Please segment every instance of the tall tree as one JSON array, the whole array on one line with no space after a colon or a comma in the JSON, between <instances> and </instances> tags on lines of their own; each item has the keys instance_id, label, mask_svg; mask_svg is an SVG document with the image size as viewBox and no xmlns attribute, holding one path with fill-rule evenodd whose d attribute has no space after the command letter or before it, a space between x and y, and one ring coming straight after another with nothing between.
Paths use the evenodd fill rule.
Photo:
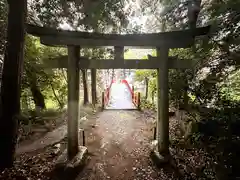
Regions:
<instances>
[{"instance_id":1,"label":"tall tree","mask_svg":"<svg viewBox=\"0 0 240 180\"><path fill-rule=\"evenodd\" d=\"M66 81L65 77L64 70L47 70L43 67L39 65L44 61L49 61L53 58L60 55L65 55L65 50L60 48L52 48L41 45L39 39L29 35L25 36L25 43L24 66L22 80L22 86L21 90L22 96L29 97L21 100L28 100L31 96L37 110L38 109L43 109L46 107L45 103L45 99L53 98L51 100L55 102L59 105L61 109L66 101ZM24 101L23 104L27 104ZM25 108L21 110L26 110Z\"/></svg>"},{"instance_id":2,"label":"tall tree","mask_svg":"<svg viewBox=\"0 0 240 180\"><path fill-rule=\"evenodd\" d=\"M145 99L147 100L148 99L148 95L149 83L149 77L145 77L144 79L145 83L145 89L146 87L145 92Z\"/></svg>"},{"instance_id":3,"label":"tall tree","mask_svg":"<svg viewBox=\"0 0 240 180\"><path fill-rule=\"evenodd\" d=\"M1 102L0 120L1 124L0 129L0 140L1 144L0 153L0 170L11 166L14 160L15 152L15 148L17 136L18 117L20 110L20 91L21 77L24 58L23 60L24 40L25 33L24 24L26 19L27 7L27 1L25 0L22 1L8 0L8 5L9 9L8 18L7 41L6 50L4 58L4 63L2 79L1 90Z\"/></svg>"},{"instance_id":4,"label":"tall tree","mask_svg":"<svg viewBox=\"0 0 240 180\"><path fill-rule=\"evenodd\" d=\"M85 105L89 103L88 93L88 89L87 76L87 70L85 69L81 69L82 75L83 87L84 93L84 97L83 104Z\"/></svg>"},{"instance_id":5,"label":"tall tree","mask_svg":"<svg viewBox=\"0 0 240 180\"><path fill-rule=\"evenodd\" d=\"M121 78L125 79L126 77L126 69L123 69L122 71L122 75L123 77Z\"/></svg>"},{"instance_id":6,"label":"tall tree","mask_svg":"<svg viewBox=\"0 0 240 180\"><path fill-rule=\"evenodd\" d=\"M113 81L115 77L115 71L116 70L112 69L111 81Z\"/></svg>"},{"instance_id":7,"label":"tall tree","mask_svg":"<svg viewBox=\"0 0 240 180\"><path fill-rule=\"evenodd\" d=\"M44 97L40 90L39 85L38 87L36 77L32 77L31 80L30 87L33 98L34 104L35 102L35 108L38 110L47 108L46 107Z\"/></svg>"},{"instance_id":8,"label":"tall tree","mask_svg":"<svg viewBox=\"0 0 240 180\"><path fill-rule=\"evenodd\" d=\"M148 97L149 91L149 78L153 77L154 75L155 77L154 71L150 70L137 70L135 73L135 80L138 81L144 81L145 87L145 99L149 98Z\"/></svg>"},{"instance_id":9,"label":"tall tree","mask_svg":"<svg viewBox=\"0 0 240 180\"><path fill-rule=\"evenodd\" d=\"M95 107L95 106L97 102L97 96L96 81L96 76L97 74L96 69L91 69L91 85L92 99L92 103L94 107Z\"/></svg>"},{"instance_id":10,"label":"tall tree","mask_svg":"<svg viewBox=\"0 0 240 180\"><path fill-rule=\"evenodd\" d=\"M2 65L3 61L5 48L6 40L7 24L7 1L5 0L0 0L0 28L1 33L0 36L0 62Z\"/></svg>"}]
</instances>

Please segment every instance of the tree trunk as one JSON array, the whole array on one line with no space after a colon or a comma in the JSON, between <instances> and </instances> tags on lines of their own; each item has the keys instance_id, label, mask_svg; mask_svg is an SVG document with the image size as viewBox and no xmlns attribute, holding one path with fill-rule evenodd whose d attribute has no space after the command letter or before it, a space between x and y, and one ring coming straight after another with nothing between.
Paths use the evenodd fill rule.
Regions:
<instances>
[{"instance_id":1,"label":"tree trunk","mask_svg":"<svg viewBox=\"0 0 240 180\"><path fill-rule=\"evenodd\" d=\"M188 95L188 83L186 79L184 89L183 100L184 108L187 109L188 107L189 98Z\"/></svg>"},{"instance_id":2,"label":"tree trunk","mask_svg":"<svg viewBox=\"0 0 240 180\"><path fill-rule=\"evenodd\" d=\"M35 109L38 110L44 109L46 108L45 104L45 100L43 95L40 90L40 89L37 84L37 79L36 74L31 72L31 71L26 70L27 75L29 80L28 79L30 86L29 84L32 95L35 106Z\"/></svg>"},{"instance_id":3,"label":"tree trunk","mask_svg":"<svg viewBox=\"0 0 240 180\"><path fill-rule=\"evenodd\" d=\"M110 71L111 70L107 69L107 86L109 86L111 82L110 81Z\"/></svg>"},{"instance_id":4,"label":"tree trunk","mask_svg":"<svg viewBox=\"0 0 240 180\"><path fill-rule=\"evenodd\" d=\"M16 140L17 140L17 127L18 129L17 117L20 112L20 89L22 73L24 58L23 60L24 42L25 32L24 25L26 18L27 4L27 0L18 1L12 0L8 0L9 7L8 22L7 43L5 55L4 60L4 64L2 77L1 92L1 98L0 127L0 140L1 144L0 153L0 170L12 166L14 160Z\"/></svg>"},{"instance_id":5,"label":"tree trunk","mask_svg":"<svg viewBox=\"0 0 240 180\"><path fill-rule=\"evenodd\" d=\"M92 103L94 107L95 107L95 106L97 102L97 98L96 85L96 69L92 69L91 72L91 82L92 80L91 86L92 90L91 88L92 96Z\"/></svg>"},{"instance_id":6,"label":"tree trunk","mask_svg":"<svg viewBox=\"0 0 240 180\"><path fill-rule=\"evenodd\" d=\"M145 94L145 98L147 101L148 95L148 84L149 80L146 76L145 78L145 87L146 85Z\"/></svg>"},{"instance_id":7,"label":"tree trunk","mask_svg":"<svg viewBox=\"0 0 240 180\"><path fill-rule=\"evenodd\" d=\"M152 91L152 104L154 104L154 97L155 93L156 92Z\"/></svg>"},{"instance_id":8,"label":"tree trunk","mask_svg":"<svg viewBox=\"0 0 240 180\"><path fill-rule=\"evenodd\" d=\"M185 76L184 77L184 86L183 99L183 103L184 109L187 109L188 107L189 98L188 95L188 85L189 87L186 73L186 71L184 71Z\"/></svg>"},{"instance_id":9,"label":"tree trunk","mask_svg":"<svg viewBox=\"0 0 240 180\"><path fill-rule=\"evenodd\" d=\"M31 82L31 87L30 87L33 98L35 105L36 109L41 108L39 109L44 109L46 108L45 103L44 97L39 88L37 85L36 81L34 79L32 83Z\"/></svg>"},{"instance_id":10,"label":"tree trunk","mask_svg":"<svg viewBox=\"0 0 240 180\"><path fill-rule=\"evenodd\" d=\"M50 83L51 87L55 98L58 102L60 108L62 109L63 107L63 105L59 99L56 93L53 85L51 81Z\"/></svg>"},{"instance_id":11,"label":"tree trunk","mask_svg":"<svg viewBox=\"0 0 240 180\"><path fill-rule=\"evenodd\" d=\"M123 79L126 79L126 71L127 70L123 69Z\"/></svg>"},{"instance_id":12,"label":"tree trunk","mask_svg":"<svg viewBox=\"0 0 240 180\"><path fill-rule=\"evenodd\" d=\"M113 68L112 70L112 74L111 81L113 81L115 76L115 72Z\"/></svg>"},{"instance_id":13,"label":"tree trunk","mask_svg":"<svg viewBox=\"0 0 240 180\"><path fill-rule=\"evenodd\" d=\"M66 83L67 83L67 79L66 75L67 71L66 73L65 69L61 69L63 77Z\"/></svg>"},{"instance_id":14,"label":"tree trunk","mask_svg":"<svg viewBox=\"0 0 240 180\"><path fill-rule=\"evenodd\" d=\"M83 86L84 92L84 99L83 104L85 105L89 103L88 94L87 78L87 70L85 69L80 70L82 71Z\"/></svg>"}]
</instances>

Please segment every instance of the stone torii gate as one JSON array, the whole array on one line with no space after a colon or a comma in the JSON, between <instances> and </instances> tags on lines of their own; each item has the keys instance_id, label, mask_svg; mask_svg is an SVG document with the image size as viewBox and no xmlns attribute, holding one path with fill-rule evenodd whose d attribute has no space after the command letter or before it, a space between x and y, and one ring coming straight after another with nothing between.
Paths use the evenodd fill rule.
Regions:
<instances>
[{"instance_id":1,"label":"stone torii gate","mask_svg":"<svg viewBox=\"0 0 240 180\"><path fill-rule=\"evenodd\" d=\"M162 157L169 155L169 98L168 75L168 69L192 68L192 64L191 60L182 60L175 57L169 57L169 49L174 48L190 48L194 43L195 37L205 35L209 32L210 28L209 26L187 30L148 34L128 34L124 35L114 34L108 34L92 33L72 31L58 30L49 28L39 27L31 25L27 25L26 28L28 33L39 37L42 44L53 46L65 46L68 50L68 56L65 56L58 59L50 60L45 64L49 68L67 68L68 84L68 136L67 157L69 162L79 153L78 134L79 100L79 69L84 69L157 69L157 80L158 84L157 93L158 98L157 105L157 138L158 144L157 149L155 152ZM114 47L114 59L89 59L84 57L80 57L80 47L98 47L101 46L110 46ZM124 46L147 48L156 48L157 52L157 57L148 56L148 60L130 59L124 59Z\"/></svg>"}]
</instances>

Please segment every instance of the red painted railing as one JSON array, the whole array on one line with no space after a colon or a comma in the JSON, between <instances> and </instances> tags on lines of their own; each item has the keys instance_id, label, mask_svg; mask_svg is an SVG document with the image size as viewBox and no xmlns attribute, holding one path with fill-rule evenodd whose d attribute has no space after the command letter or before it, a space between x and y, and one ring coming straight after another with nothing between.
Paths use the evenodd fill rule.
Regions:
<instances>
[{"instance_id":1,"label":"red painted railing","mask_svg":"<svg viewBox=\"0 0 240 180\"><path fill-rule=\"evenodd\" d=\"M110 85L110 86L106 88L105 93L104 91L102 97L103 95L102 99L103 97L102 102L103 100L102 104L103 108L107 105L109 101L110 91L112 84L116 81L113 80Z\"/></svg>"},{"instance_id":2,"label":"red painted railing","mask_svg":"<svg viewBox=\"0 0 240 180\"><path fill-rule=\"evenodd\" d=\"M106 93L106 97L107 99L106 104L108 104L110 93L111 88L113 83L115 83L115 81L113 79L110 85L108 89L107 87Z\"/></svg>"},{"instance_id":3,"label":"red painted railing","mask_svg":"<svg viewBox=\"0 0 240 180\"><path fill-rule=\"evenodd\" d=\"M121 82L127 85L128 88L131 93L132 96L132 98L134 94L132 89L127 81L128 80L122 80Z\"/></svg>"},{"instance_id":4,"label":"red painted railing","mask_svg":"<svg viewBox=\"0 0 240 180\"><path fill-rule=\"evenodd\" d=\"M140 110L140 93L138 92L134 93L133 92L133 96L132 100L134 105Z\"/></svg>"}]
</instances>

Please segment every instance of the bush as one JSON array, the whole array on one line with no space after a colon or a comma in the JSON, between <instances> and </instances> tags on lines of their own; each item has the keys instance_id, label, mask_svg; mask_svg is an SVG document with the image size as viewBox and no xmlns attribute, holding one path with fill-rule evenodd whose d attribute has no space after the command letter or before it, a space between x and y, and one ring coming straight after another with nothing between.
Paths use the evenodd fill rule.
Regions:
<instances>
[{"instance_id":1,"label":"bush","mask_svg":"<svg viewBox=\"0 0 240 180\"><path fill-rule=\"evenodd\" d=\"M145 98L141 97L140 104L141 102L141 109L148 109L156 111L156 105L146 100Z\"/></svg>"}]
</instances>

